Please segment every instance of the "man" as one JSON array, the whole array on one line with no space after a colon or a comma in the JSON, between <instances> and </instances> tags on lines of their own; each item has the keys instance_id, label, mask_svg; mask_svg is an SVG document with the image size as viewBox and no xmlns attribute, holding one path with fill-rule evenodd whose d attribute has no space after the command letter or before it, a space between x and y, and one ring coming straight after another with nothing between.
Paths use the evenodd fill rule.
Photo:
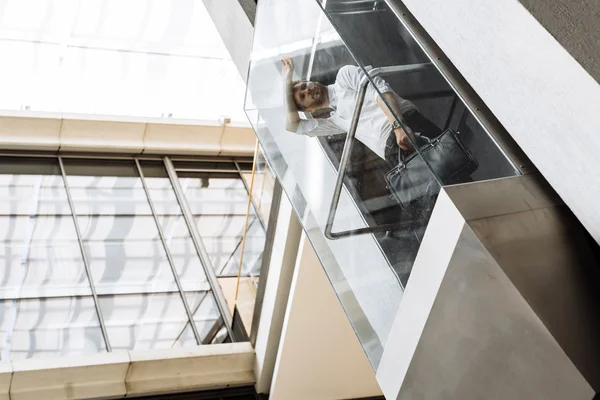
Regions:
<instances>
[{"instance_id":1,"label":"man","mask_svg":"<svg viewBox=\"0 0 600 400\"><path fill-rule=\"evenodd\" d=\"M326 86L316 82L305 81L293 82L292 77L294 66L293 60L289 58L281 58L284 83L286 109L286 129L291 132L311 136L331 135L347 132L349 129L361 81L365 74L359 67L348 65L339 70L334 84ZM399 149L407 153L414 149L408 136L416 132L433 139L441 134L441 130L421 114L413 103L398 96L383 79L377 77L372 80L382 94L382 98L372 84L368 85L355 137L382 158L394 165L398 163L398 155ZM310 118L306 120L301 120L298 113L299 109L310 114L325 114L329 111L330 116L323 118ZM400 119L400 123L396 120L395 115Z\"/></svg>"}]
</instances>

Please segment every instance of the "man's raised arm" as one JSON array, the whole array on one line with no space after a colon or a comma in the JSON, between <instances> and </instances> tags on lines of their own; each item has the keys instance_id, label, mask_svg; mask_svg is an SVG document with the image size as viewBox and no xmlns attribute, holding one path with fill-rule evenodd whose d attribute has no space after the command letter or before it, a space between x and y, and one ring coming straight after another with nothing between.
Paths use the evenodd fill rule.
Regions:
<instances>
[{"instance_id":1,"label":"man's raised arm","mask_svg":"<svg viewBox=\"0 0 600 400\"><path fill-rule=\"evenodd\" d=\"M286 130L292 132L296 132L298 128L300 120L297 107L294 100L292 78L294 67L294 63L292 59L284 56L281 60L282 66L282 72L284 92L284 98L286 113Z\"/></svg>"}]
</instances>

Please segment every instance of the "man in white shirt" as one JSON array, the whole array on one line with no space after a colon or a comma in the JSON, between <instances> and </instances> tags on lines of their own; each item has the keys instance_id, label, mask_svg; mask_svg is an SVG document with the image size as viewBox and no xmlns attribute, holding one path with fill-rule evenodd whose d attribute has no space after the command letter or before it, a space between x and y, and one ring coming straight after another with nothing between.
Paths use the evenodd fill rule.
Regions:
<instances>
[{"instance_id":1,"label":"man in white shirt","mask_svg":"<svg viewBox=\"0 0 600 400\"><path fill-rule=\"evenodd\" d=\"M311 136L339 134L347 132L349 129L361 81L365 75L361 68L349 65L343 67L339 70L334 84L326 86L316 82L305 81L293 82L292 77L294 65L290 58L281 58L287 111L286 120L286 129L291 132ZM382 94L381 96L372 84L368 85L355 137L382 158L397 165L399 148L406 153L412 151L412 145L408 137L414 131L431 138L441 135L441 130L421 114L413 103L398 96L383 79L377 77L372 80ZM309 120L301 120L298 113L299 109L309 114ZM310 114L325 113L329 112L329 116L324 118L311 118ZM394 114L400 118L401 124L396 119Z\"/></svg>"}]
</instances>

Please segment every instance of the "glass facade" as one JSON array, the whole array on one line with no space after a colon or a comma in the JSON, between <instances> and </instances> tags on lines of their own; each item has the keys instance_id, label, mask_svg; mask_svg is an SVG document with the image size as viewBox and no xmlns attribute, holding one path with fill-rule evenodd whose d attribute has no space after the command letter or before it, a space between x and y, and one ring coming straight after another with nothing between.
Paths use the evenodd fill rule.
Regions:
<instances>
[{"instance_id":1,"label":"glass facade","mask_svg":"<svg viewBox=\"0 0 600 400\"><path fill-rule=\"evenodd\" d=\"M244 171L234 167L224 173L206 167L206 163L186 161L186 171L178 171L168 158L94 158L42 156L38 157L0 157L0 324L0 359L5 360L114 351L181 347L230 341L230 317L217 277L238 275L240 241L243 235L248 193L242 179ZM258 275L265 233L255 211L251 206L249 238L242 276ZM209 260L203 259L203 247L208 248ZM238 164L232 161L217 164L233 166ZM175 185L184 189L178 192Z\"/></svg>"}]
</instances>

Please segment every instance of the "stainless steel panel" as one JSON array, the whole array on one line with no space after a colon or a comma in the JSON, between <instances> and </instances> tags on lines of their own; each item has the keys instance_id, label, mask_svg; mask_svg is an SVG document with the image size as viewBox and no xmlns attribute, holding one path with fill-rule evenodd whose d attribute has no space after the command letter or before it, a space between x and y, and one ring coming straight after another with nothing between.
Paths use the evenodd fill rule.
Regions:
<instances>
[{"instance_id":1,"label":"stainless steel panel","mask_svg":"<svg viewBox=\"0 0 600 400\"><path fill-rule=\"evenodd\" d=\"M594 394L593 389L569 359L526 301L470 228L465 227L453 256L397 399L408 400L412 399L503 400L507 399L590 400Z\"/></svg>"},{"instance_id":2,"label":"stainless steel panel","mask_svg":"<svg viewBox=\"0 0 600 400\"><path fill-rule=\"evenodd\" d=\"M600 269L591 253L581 227L566 207L553 207L477 220L468 222L475 233L534 312L563 350L592 386L600 392L600 316Z\"/></svg>"},{"instance_id":3,"label":"stainless steel panel","mask_svg":"<svg viewBox=\"0 0 600 400\"><path fill-rule=\"evenodd\" d=\"M439 197L421 248L430 250L418 256L392 329L377 376L388 398L407 399L591 399L600 389L600 336L600 270L583 229L574 216L538 174L519 177L445 187ZM418 331L410 328L423 319L424 313L426 321ZM456 240L455 229L460 229L460 238ZM398 346L398 339L406 343Z\"/></svg>"}]
</instances>

